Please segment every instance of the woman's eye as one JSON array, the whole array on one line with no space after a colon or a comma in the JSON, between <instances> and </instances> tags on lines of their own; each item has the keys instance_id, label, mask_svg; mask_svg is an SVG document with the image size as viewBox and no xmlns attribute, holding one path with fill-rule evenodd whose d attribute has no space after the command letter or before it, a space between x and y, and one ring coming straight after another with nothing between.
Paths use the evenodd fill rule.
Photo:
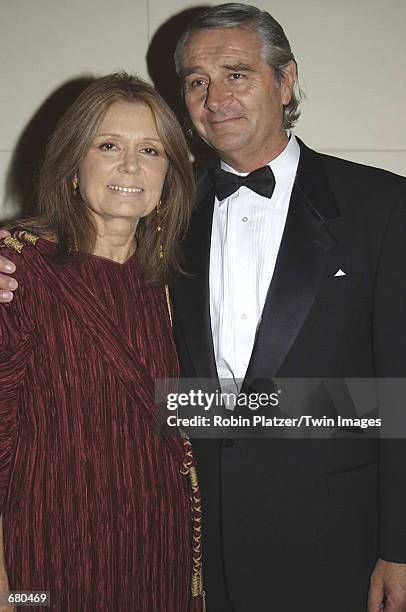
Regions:
<instances>
[{"instance_id":1,"label":"woman's eye","mask_svg":"<svg viewBox=\"0 0 406 612\"><path fill-rule=\"evenodd\" d=\"M106 151L112 151L117 149L116 145L114 143L108 142L100 145L100 149Z\"/></svg>"},{"instance_id":2,"label":"woman's eye","mask_svg":"<svg viewBox=\"0 0 406 612\"><path fill-rule=\"evenodd\" d=\"M150 147L146 147L141 151L147 153L148 155L157 156L159 155L158 151L155 149Z\"/></svg>"}]
</instances>

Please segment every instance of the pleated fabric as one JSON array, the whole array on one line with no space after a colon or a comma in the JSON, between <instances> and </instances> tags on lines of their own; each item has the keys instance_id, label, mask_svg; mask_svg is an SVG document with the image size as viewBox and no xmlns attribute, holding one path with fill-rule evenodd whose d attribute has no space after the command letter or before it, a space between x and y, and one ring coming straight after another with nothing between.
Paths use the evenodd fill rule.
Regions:
<instances>
[{"instance_id":1,"label":"pleated fabric","mask_svg":"<svg viewBox=\"0 0 406 612\"><path fill-rule=\"evenodd\" d=\"M5 248L1 252L16 263L20 286L13 302L0 308L0 510L3 514L5 559L11 590L50 590L51 610L66 612L97 611L186 612L190 610L190 582L192 562L192 540L188 479L180 473L181 459L157 433L146 415L145 390L153 394L153 379L178 376L178 367L163 289L146 285L138 272L135 255L122 265L97 256L85 256L79 265L69 264L68 269L79 277L102 304L133 347L135 361L150 373L136 403L109 366L108 349L102 358L80 321L72 317L57 296L56 288L42 282L34 268L50 266L47 260L55 245L40 239L35 247L24 247L20 254ZM53 268L62 279L66 267ZM75 297L79 313L82 299L79 292Z\"/></svg>"}]
</instances>

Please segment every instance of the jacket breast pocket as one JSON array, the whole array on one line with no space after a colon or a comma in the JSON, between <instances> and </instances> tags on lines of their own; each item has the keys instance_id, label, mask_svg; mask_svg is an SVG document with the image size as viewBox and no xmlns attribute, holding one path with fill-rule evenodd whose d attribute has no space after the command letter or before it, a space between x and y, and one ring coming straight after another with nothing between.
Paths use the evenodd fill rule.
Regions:
<instances>
[{"instance_id":1,"label":"jacket breast pocket","mask_svg":"<svg viewBox=\"0 0 406 612\"><path fill-rule=\"evenodd\" d=\"M358 505L370 505L376 508L378 499L378 464L375 462L339 471L327 472L327 483L329 502L335 506L346 507L354 507Z\"/></svg>"}]
</instances>

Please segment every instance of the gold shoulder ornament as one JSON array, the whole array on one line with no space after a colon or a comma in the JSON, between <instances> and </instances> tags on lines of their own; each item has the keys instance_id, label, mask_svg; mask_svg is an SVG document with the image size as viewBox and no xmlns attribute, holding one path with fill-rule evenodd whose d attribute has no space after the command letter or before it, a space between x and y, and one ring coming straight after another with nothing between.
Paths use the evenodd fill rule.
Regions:
<instances>
[{"instance_id":1,"label":"gold shoulder ornament","mask_svg":"<svg viewBox=\"0 0 406 612\"><path fill-rule=\"evenodd\" d=\"M1 247L8 247L14 250L20 254L26 242L31 245L35 245L38 239L38 237L24 230L21 231L17 231L11 236L4 238L2 241Z\"/></svg>"}]
</instances>

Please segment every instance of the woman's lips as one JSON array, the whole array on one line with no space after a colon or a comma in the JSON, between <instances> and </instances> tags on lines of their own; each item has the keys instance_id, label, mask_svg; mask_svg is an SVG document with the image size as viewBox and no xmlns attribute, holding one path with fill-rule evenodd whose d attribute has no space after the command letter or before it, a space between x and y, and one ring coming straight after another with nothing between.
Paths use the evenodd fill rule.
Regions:
<instances>
[{"instance_id":1,"label":"woman's lips","mask_svg":"<svg viewBox=\"0 0 406 612\"><path fill-rule=\"evenodd\" d=\"M118 185L113 184L109 185L108 184L108 189L112 191L126 193L140 193L144 191L144 189L139 187L131 186L122 186Z\"/></svg>"}]
</instances>

